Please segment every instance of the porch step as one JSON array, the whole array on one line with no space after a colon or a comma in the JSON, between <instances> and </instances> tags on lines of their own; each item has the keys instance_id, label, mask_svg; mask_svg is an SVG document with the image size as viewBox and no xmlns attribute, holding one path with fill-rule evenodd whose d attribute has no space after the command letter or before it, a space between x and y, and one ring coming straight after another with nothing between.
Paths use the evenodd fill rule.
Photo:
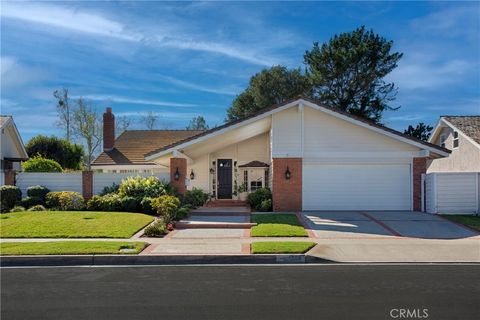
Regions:
<instances>
[{"instance_id":1,"label":"porch step","mask_svg":"<svg viewBox=\"0 0 480 320\"><path fill-rule=\"evenodd\" d=\"M250 209L246 207L201 207L194 210L192 210L191 215L196 216L200 215L200 216L204 215L205 216L248 216L250 213Z\"/></svg>"},{"instance_id":2,"label":"porch step","mask_svg":"<svg viewBox=\"0 0 480 320\"><path fill-rule=\"evenodd\" d=\"M208 202L203 206L206 207L248 207L248 203L246 201L236 200L227 199L223 200L224 199L220 200L216 199L218 200L212 200Z\"/></svg>"}]
</instances>

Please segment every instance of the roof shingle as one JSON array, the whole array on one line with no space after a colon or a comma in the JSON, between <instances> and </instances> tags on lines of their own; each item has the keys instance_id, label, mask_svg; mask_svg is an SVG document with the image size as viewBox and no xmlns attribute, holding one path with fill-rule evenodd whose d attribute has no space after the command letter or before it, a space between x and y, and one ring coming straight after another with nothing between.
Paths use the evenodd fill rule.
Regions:
<instances>
[{"instance_id":1,"label":"roof shingle","mask_svg":"<svg viewBox=\"0 0 480 320\"><path fill-rule=\"evenodd\" d=\"M480 116L442 116L449 122L454 126L460 130L466 135L472 139L480 145Z\"/></svg>"}]
</instances>

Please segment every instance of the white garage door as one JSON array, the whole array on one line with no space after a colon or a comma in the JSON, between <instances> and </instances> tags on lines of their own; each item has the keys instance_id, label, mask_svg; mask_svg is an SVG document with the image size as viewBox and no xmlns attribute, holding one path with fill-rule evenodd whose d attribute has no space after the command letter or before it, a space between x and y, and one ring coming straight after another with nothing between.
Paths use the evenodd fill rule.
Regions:
<instances>
[{"instance_id":1,"label":"white garage door","mask_svg":"<svg viewBox=\"0 0 480 320\"><path fill-rule=\"evenodd\" d=\"M410 164L303 164L303 210L411 210L411 177Z\"/></svg>"}]
</instances>

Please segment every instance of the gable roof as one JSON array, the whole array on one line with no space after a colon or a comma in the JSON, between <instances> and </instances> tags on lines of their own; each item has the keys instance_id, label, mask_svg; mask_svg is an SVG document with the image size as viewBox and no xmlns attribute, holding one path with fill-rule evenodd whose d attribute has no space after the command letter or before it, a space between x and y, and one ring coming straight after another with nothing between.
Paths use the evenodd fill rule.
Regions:
<instances>
[{"instance_id":1,"label":"gable roof","mask_svg":"<svg viewBox=\"0 0 480 320\"><path fill-rule=\"evenodd\" d=\"M301 96L270 107L265 108L258 111L253 114L241 119L230 121L221 126L210 129L171 144L156 149L144 155L147 159L151 159L171 149L191 142L192 143L196 140L237 126L247 122L256 120L256 118L261 118L290 107L297 104L305 103L312 107L329 113L333 115L344 119L348 119L352 122L364 124L371 129L395 137L400 138L399 140L416 145L420 145L424 146L428 149L432 149L442 154L447 154L452 151L442 147L413 137L369 120L332 107L323 105L312 99Z\"/></svg>"},{"instance_id":2,"label":"gable roof","mask_svg":"<svg viewBox=\"0 0 480 320\"><path fill-rule=\"evenodd\" d=\"M20 154L20 158L9 158L16 161L22 160L20 161L26 160L28 159L28 155L26 150L22 139L15 123L12 116L8 115L0 115L0 129L2 130L6 129L11 126L13 129L15 139L14 144L15 142L17 146L19 150L18 150ZM9 157L5 157L6 160Z\"/></svg>"},{"instance_id":3,"label":"gable roof","mask_svg":"<svg viewBox=\"0 0 480 320\"><path fill-rule=\"evenodd\" d=\"M480 116L441 116L455 127L461 131L467 136L473 140L478 144L480 144Z\"/></svg>"},{"instance_id":4,"label":"gable roof","mask_svg":"<svg viewBox=\"0 0 480 320\"><path fill-rule=\"evenodd\" d=\"M202 132L198 130L128 130L123 132L120 136L116 138L113 149L109 151L103 151L92 163L93 166L97 165L151 165L156 163L146 160L144 155L159 147L165 146L192 136L196 135Z\"/></svg>"},{"instance_id":5,"label":"gable roof","mask_svg":"<svg viewBox=\"0 0 480 320\"><path fill-rule=\"evenodd\" d=\"M255 167L260 168L265 167L269 167L269 165L263 162L257 160L251 161L245 164L237 166L240 168L253 168Z\"/></svg>"}]
</instances>

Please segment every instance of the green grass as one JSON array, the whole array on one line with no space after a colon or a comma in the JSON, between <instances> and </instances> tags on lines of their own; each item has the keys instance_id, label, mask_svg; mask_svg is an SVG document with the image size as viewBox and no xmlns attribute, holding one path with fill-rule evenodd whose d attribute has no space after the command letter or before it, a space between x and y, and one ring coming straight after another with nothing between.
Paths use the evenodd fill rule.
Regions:
<instances>
[{"instance_id":1,"label":"green grass","mask_svg":"<svg viewBox=\"0 0 480 320\"><path fill-rule=\"evenodd\" d=\"M56 241L54 242L17 242L11 243L7 242L0 243L0 251L1 255L57 255L80 254L136 254L142 251L148 244L141 242L125 242L103 241ZM119 251L122 249L134 249L134 251L123 252Z\"/></svg>"},{"instance_id":2,"label":"green grass","mask_svg":"<svg viewBox=\"0 0 480 320\"><path fill-rule=\"evenodd\" d=\"M259 224L251 228L251 235L255 237L307 237L308 235L294 214L252 214L252 222Z\"/></svg>"},{"instance_id":3,"label":"green grass","mask_svg":"<svg viewBox=\"0 0 480 320\"><path fill-rule=\"evenodd\" d=\"M476 230L480 231L480 216L464 215L442 215L442 217L447 218L447 219L464 225L472 228Z\"/></svg>"},{"instance_id":4,"label":"green grass","mask_svg":"<svg viewBox=\"0 0 480 320\"><path fill-rule=\"evenodd\" d=\"M41 212L15 212L3 214L0 223L0 237L3 238L129 238L139 230L148 224L153 221L153 217L143 214L137 213L115 212L73 211L43 211Z\"/></svg>"},{"instance_id":5,"label":"green grass","mask_svg":"<svg viewBox=\"0 0 480 320\"><path fill-rule=\"evenodd\" d=\"M317 244L313 242L253 242L251 245L251 253L255 254L282 253L305 253Z\"/></svg>"}]
</instances>

